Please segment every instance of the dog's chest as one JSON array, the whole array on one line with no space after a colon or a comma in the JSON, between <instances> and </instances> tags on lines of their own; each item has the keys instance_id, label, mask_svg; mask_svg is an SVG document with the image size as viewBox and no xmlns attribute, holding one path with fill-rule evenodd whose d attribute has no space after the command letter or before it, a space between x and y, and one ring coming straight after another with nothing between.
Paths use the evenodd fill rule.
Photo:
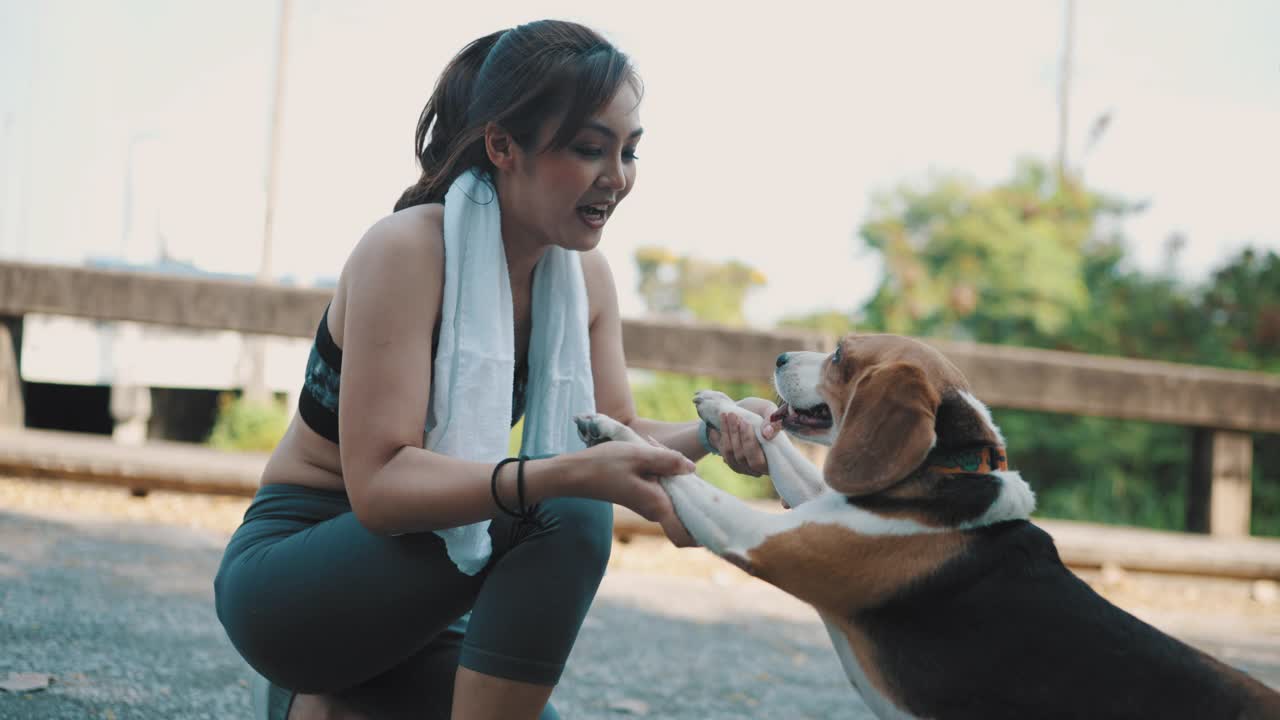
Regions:
<instances>
[{"instance_id":1,"label":"dog's chest","mask_svg":"<svg viewBox=\"0 0 1280 720\"><path fill-rule=\"evenodd\" d=\"M844 671L867 705L880 720L921 720L916 716L901 709L878 690L863 668L852 648L849 638L837 624L822 616L823 621Z\"/></svg>"}]
</instances>

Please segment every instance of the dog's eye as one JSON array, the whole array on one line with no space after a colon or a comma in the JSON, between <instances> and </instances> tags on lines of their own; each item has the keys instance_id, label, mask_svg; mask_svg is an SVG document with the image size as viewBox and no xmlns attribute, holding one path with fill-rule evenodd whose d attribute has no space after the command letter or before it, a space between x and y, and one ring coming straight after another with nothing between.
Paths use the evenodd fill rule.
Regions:
<instances>
[{"instance_id":1,"label":"dog's eye","mask_svg":"<svg viewBox=\"0 0 1280 720\"><path fill-rule=\"evenodd\" d=\"M831 360L832 365L837 365L841 362L842 356L842 346L838 345L836 349L832 355Z\"/></svg>"}]
</instances>

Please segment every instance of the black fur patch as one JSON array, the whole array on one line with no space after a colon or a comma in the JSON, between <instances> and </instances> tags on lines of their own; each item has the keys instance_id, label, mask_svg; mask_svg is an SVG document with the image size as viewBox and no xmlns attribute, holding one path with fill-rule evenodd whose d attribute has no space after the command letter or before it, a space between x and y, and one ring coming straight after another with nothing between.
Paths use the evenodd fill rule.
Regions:
<instances>
[{"instance_id":1,"label":"black fur patch","mask_svg":"<svg viewBox=\"0 0 1280 720\"><path fill-rule=\"evenodd\" d=\"M914 497L897 496L889 492L849 499L850 503L869 511L888 515L906 513L922 516L929 525L952 527L979 517L988 510L998 497L1002 486L1001 479L989 474L969 473L928 473L908 479Z\"/></svg>"},{"instance_id":2,"label":"black fur patch","mask_svg":"<svg viewBox=\"0 0 1280 720\"><path fill-rule=\"evenodd\" d=\"M1237 682L1221 664L1113 606L1063 566L1050 537L1028 521L1010 521L971 531L975 543L932 576L914 583L880 607L859 613L853 620L875 647L874 661L894 697L901 698L911 713L926 718L1203 718L1236 717L1244 701Z\"/></svg>"}]
</instances>

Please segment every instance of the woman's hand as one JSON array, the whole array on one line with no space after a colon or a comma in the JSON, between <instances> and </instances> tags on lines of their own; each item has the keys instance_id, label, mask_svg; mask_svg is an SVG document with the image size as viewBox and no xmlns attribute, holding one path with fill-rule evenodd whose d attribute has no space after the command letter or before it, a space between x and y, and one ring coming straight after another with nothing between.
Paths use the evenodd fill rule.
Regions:
<instances>
[{"instance_id":1,"label":"woman's hand","mask_svg":"<svg viewBox=\"0 0 1280 720\"><path fill-rule=\"evenodd\" d=\"M677 451L655 444L646 446L628 442L606 442L573 454L579 461L579 472L583 496L610 501L628 508L650 521L659 523L670 540L679 548L697 545L677 517L669 497L658 482L659 478L695 472L695 464Z\"/></svg>"},{"instance_id":2,"label":"woman's hand","mask_svg":"<svg viewBox=\"0 0 1280 720\"><path fill-rule=\"evenodd\" d=\"M722 431L718 431L714 428L708 428L708 439L719 451L725 463L736 472L747 475L758 476L768 473L768 463L760 443L752 427L734 414L724 413L720 419ZM738 406L764 418L765 424L761 432L766 440L772 439L779 430L778 424L770 422L769 418L778 409L775 404L762 398L748 397L737 402Z\"/></svg>"}]
</instances>

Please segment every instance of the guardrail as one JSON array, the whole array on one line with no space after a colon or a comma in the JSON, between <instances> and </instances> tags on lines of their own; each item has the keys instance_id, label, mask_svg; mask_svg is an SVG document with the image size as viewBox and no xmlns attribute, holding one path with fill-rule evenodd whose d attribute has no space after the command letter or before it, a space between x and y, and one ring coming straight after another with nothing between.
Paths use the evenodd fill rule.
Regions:
<instances>
[{"instance_id":1,"label":"guardrail","mask_svg":"<svg viewBox=\"0 0 1280 720\"><path fill-rule=\"evenodd\" d=\"M1114 357L925 339L948 355L971 380L976 394L991 406L1166 423L1193 427L1191 488L1188 510L1188 529L1219 535L1248 535L1252 454L1251 432L1280 432L1280 376ZM10 339L27 313L63 315L106 321L136 321L191 329L230 330L248 334L311 337L331 291L189 277L0 261L0 424L13 423L18 361ZM767 380L778 353L795 350L822 350L834 347L834 337L795 331L761 331L627 319L623 325L625 353L630 367L705 375L725 380Z\"/></svg>"}]
</instances>

